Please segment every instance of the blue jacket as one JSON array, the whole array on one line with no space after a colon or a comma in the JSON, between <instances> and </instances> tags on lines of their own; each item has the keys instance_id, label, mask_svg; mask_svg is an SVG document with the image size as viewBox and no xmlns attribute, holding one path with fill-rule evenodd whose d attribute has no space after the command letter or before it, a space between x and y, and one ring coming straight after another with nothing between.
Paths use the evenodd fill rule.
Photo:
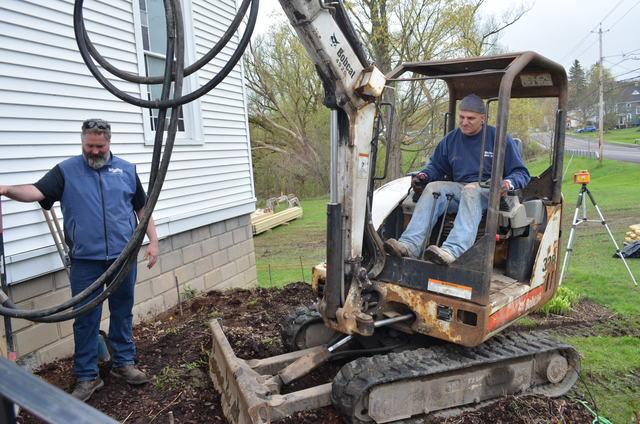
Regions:
<instances>
[{"instance_id":1,"label":"blue jacket","mask_svg":"<svg viewBox=\"0 0 640 424\"><path fill-rule=\"evenodd\" d=\"M445 136L436 147L426 168L422 171L428 175L429 181L437 181L446 179L456 182L466 183L477 182L480 164L480 151L482 143L482 131L472 136L464 135L460 129L456 128ZM501 179L507 179L511 181L515 189L524 188L530 181L529 172L522 161L511 136L507 135L503 175ZM483 181L491 177L492 163L496 128L492 126L487 126L487 134L484 155Z\"/></svg>"},{"instance_id":2,"label":"blue jacket","mask_svg":"<svg viewBox=\"0 0 640 424\"><path fill-rule=\"evenodd\" d=\"M59 166L64 178L64 190L60 200L64 221L65 238L70 250L70 256L75 259L100 260L111 260L118 256L129 240L137 224L132 201L136 191L136 173L134 165L112 155L107 164L98 170L89 167L81 154L61 162Z\"/></svg>"}]
</instances>

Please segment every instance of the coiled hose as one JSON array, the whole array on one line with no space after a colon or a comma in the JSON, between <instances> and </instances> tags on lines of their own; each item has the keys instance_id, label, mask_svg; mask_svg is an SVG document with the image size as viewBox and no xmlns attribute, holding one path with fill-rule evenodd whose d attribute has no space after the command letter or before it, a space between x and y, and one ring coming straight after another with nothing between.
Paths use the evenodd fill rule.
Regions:
<instances>
[{"instance_id":1,"label":"coiled hose","mask_svg":"<svg viewBox=\"0 0 640 424\"><path fill-rule=\"evenodd\" d=\"M100 304L118 288L135 262L151 216L156 204L166 176L176 136L181 106L202 96L214 88L230 73L242 56L248 44L257 19L259 0L243 0L234 19L227 30L213 48L199 60L185 68L184 63L184 29L180 0L164 0L167 35L167 43L164 76L143 77L117 69L102 57L95 48L84 27L83 8L84 0L76 0L74 7L74 32L81 56L92 74L104 88L120 99L136 106L158 110L158 125L155 136L147 200L142 218L129 241L119 256L99 278L84 290L61 304L46 308L30 310L17 308L5 293L0 290L0 315L40 322L57 322L72 319L89 311ZM225 46L237 30L248 9L251 5L246 27L237 48L219 73L204 85L190 93L182 95L183 78L195 72L211 61ZM93 60L109 72L126 81L142 84L162 84L161 100L145 100L131 96L118 89L102 75ZM172 109L163 151L163 139L168 108ZM105 290L82 306L75 307L106 285Z\"/></svg>"}]
</instances>

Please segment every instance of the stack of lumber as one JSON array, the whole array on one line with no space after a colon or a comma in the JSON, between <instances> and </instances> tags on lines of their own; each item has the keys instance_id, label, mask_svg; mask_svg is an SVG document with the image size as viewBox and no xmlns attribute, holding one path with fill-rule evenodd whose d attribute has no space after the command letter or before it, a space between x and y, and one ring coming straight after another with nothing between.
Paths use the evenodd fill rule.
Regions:
<instances>
[{"instance_id":1,"label":"stack of lumber","mask_svg":"<svg viewBox=\"0 0 640 424\"><path fill-rule=\"evenodd\" d=\"M624 241L627 243L630 243L637 240L640 240L640 224L636 224L634 225L630 225L629 227L629 231L626 232Z\"/></svg>"},{"instance_id":2,"label":"stack of lumber","mask_svg":"<svg viewBox=\"0 0 640 424\"><path fill-rule=\"evenodd\" d=\"M303 209L299 206L293 206L276 213L267 209L258 210L251 215L251 222L253 235L256 235L303 216Z\"/></svg>"}]
</instances>

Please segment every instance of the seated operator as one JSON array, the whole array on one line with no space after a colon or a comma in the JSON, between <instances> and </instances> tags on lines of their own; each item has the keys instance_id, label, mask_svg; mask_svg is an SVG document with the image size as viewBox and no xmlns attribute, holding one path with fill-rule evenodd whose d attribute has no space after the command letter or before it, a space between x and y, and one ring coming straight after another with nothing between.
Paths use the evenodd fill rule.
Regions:
<instances>
[{"instance_id":1,"label":"seated operator","mask_svg":"<svg viewBox=\"0 0 640 424\"><path fill-rule=\"evenodd\" d=\"M385 242L385 250L394 256L419 258L425 240L441 214L445 213L447 194L452 194L451 207L457 213L453 228L441 247L430 245L425 252L425 259L443 265L451 264L474 244L483 211L487 209L489 189L480 187L478 181L483 129L486 119L486 108L481 98L474 94L469 94L461 100L459 108L459 127L448 133L438 144L427 167L412 178L412 187L416 193L420 193L426 187L415 208L411 221L399 240L389 239ZM530 176L520 157L513 139L507 134L503 176L501 191L504 196L508 190L524 188L530 180ZM492 162L496 132L496 127L487 125L486 139L484 153L483 181L491 177ZM434 199L433 192L439 192L440 196ZM446 175L452 181L443 181Z\"/></svg>"}]
</instances>

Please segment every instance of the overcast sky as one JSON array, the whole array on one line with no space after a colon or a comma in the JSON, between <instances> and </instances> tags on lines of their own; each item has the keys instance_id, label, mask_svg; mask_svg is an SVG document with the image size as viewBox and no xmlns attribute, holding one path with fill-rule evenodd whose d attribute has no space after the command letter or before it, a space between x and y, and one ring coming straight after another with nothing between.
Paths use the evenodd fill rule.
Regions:
<instances>
[{"instance_id":1,"label":"overcast sky","mask_svg":"<svg viewBox=\"0 0 640 424\"><path fill-rule=\"evenodd\" d=\"M603 39L603 53L606 67L610 68L616 79L624 79L640 75L640 15L640 0L527 0L520 2L505 0L488 0L483 7L486 13L501 16L508 8L515 4L528 4L531 9L517 22L503 32L500 42L508 51L533 50L564 65L568 70L574 59L578 59L586 70L598 60L598 35L590 31L598 31L598 25L602 20ZM275 17L271 15L274 11L284 17L277 0L261 0L261 12L256 31L263 32L272 24Z\"/></svg>"}]
</instances>

